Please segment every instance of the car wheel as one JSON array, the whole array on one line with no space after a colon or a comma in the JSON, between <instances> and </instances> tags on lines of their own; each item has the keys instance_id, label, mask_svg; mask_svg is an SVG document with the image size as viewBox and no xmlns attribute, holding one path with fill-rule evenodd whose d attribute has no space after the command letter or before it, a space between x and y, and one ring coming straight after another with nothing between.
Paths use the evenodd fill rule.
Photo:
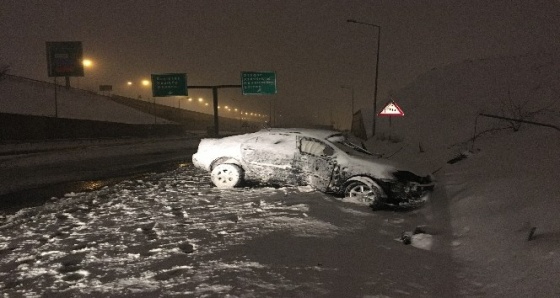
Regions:
<instances>
[{"instance_id":1,"label":"car wheel","mask_svg":"<svg viewBox=\"0 0 560 298\"><path fill-rule=\"evenodd\" d=\"M349 182L345 188L344 193L345 197L349 197L356 198L363 202L375 207L379 206L381 197L381 191L374 181L367 179L357 180Z\"/></svg>"},{"instance_id":2,"label":"car wheel","mask_svg":"<svg viewBox=\"0 0 560 298\"><path fill-rule=\"evenodd\" d=\"M242 182L243 178L243 173L242 169L238 166L234 164L223 163L217 166L212 170L211 175L211 179L214 185L219 188L233 188L237 186Z\"/></svg>"}]
</instances>

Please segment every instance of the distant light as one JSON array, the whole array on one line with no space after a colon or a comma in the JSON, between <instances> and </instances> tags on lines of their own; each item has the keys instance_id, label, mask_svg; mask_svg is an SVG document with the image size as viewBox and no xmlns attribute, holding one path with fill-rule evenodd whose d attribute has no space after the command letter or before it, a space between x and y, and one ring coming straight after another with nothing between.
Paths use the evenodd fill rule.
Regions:
<instances>
[{"instance_id":1,"label":"distant light","mask_svg":"<svg viewBox=\"0 0 560 298\"><path fill-rule=\"evenodd\" d=\"M199 103L200 102L203 102L203 98L199 97L201 98L198 98Z\"/></svg>"},{"instance_id":2,"label":"distant light","mask_svg":"<svg viewBox=\"0 0 560 298\"><path fill-rule=\"evenodd\" d=\"M192 98L189 97L188 100L190 102L192 102Z\"/></svg>"},{"instance_id":3,"label":"distant light","mask_svg":"<svg viewBox=\"0 0 560 298\"><path fill-rule=\"evenodd\" d=\"M86 67L91 67L93 64L92 60L86 59L85 58L82 62L83 66Z\"/></svg>"},{"instance_id":4,"label":"distant light","mask_svg":"<svg viewBox=\"0 0 560 298\"><path fill-rule=\"evenodd\" d=\"M208 106L208 103L205 103L205 106Z\"/></svg>"},{"instance_id":5,"label":"distant light","mask_svg":"<svg viewBox=\"0 0 560 298\"><path fill-rule=\"evenodd\" d=\"M128 81L127 84L129 86L133 85L134 84L130 81Z\"/></svg>"},{"instance_id":6,"label":"distant light","mask_svg":"<svg viewBox=\"0 0 560 298\"><path fill-rule=\"evenodd\" d=\"M143 86L147 86L150 85L150 81L148 80L142 80L142 84Z\"/></svg>"}]
</instances>

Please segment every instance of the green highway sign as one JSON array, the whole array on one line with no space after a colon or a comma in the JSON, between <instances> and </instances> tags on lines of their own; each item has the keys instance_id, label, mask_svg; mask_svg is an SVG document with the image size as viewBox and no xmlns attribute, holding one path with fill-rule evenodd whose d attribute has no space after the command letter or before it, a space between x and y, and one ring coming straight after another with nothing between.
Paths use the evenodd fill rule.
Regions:
<instances>
[{"instance_id":1,"label":"green highway sign","mask_svg":"<svg viewBox=\"0 0 560 298\"><path fill-rule=\"evenodd\" d=\"M181 96L185 96L188 95L187 90L186 73L169 73L167 74L152 74L151 76L153 97Z\"/></svg>"},{"instance_id":2,"label":"green highway sign","mask_svg":"<svg viewBox=\"0 0 560 298\"><path fill-rule=\"evenodd\" d=\"M277 93L276 82L276 72L241 72L242 90L242 95L268 95Z\"/></svg>"}]
</instances>

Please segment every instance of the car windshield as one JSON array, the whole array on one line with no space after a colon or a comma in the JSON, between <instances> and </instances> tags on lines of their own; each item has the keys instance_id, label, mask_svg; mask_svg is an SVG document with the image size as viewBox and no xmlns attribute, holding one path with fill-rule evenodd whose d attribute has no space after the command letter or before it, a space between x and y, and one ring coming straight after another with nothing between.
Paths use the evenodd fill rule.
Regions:
<instances>
[{"instance_id":1,"label":"car windshield","mask_svg":"<svg viewBox=\"0 0 560 298\"><path fill-rule=\"evenodd\" d=\"M370 152L364 147L355 144L351 142L343 135L335 135L328 138L326 139L329 141L334 144L338 148L350 155L362 155L364 154L372 156L375 155Z\"/></svg>"}]
</instances>

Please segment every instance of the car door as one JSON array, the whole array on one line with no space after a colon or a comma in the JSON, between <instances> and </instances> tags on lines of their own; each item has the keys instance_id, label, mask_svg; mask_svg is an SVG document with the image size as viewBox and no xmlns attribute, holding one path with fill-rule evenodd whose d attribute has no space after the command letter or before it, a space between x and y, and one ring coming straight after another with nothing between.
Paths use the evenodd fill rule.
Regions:
<instances>
[{"instance_id":1,"label":"car door","mask_svg":"<svg viewBox=\"0 0 560 298\"><path fill-rule=\"evenodd\" d=\"M255 180L267 183L271 182L283 184L295 184L295 175L293 165L294 157L297 151L296 143L296 139L294 135L278 133L264 133L247 141L241 145L241 153L243 161L246 166L246 175Z\"/></svg>"},{"instance_id":2,"label":"car door","mask_svg":"<svg viewBox=\"0 0 560 298\"><path fill-rule=\"evenodd\" d=\"M300 170L302 175L306 177L307 184L321 191L327 191L331 181L336 163L334 156L335 151L331 146L317 139L299 136L297 142L298 146L299 158L297 158L297 166Z\"/></svg>"}]
</instances>

